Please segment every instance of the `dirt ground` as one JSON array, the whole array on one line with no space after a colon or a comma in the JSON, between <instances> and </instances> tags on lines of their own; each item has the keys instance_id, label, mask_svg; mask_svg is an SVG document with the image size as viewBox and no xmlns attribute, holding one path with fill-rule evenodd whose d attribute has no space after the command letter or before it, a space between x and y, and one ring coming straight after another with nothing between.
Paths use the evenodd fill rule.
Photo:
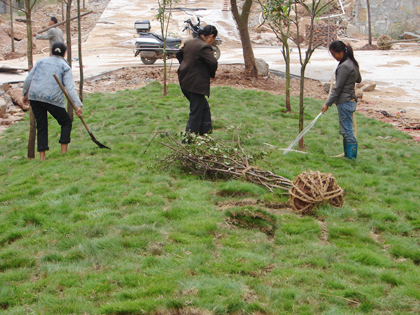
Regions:
<instances>
[{"instance_id":1,"label":"dirt ground","mask_svg":"<svg viewBox=\"0 0 420 315\"><path fill-rule=\"evenodd\" d=\"M157 66L146 66L148 67L124 68L102 76L96 79L86 82L84 89L86 93L99 92L115 92L119 90L130 89L135 89L144 86L153 81L157 81L163 83L163 67ZM284 94L285 88L285 79L276 75L270 73L267 77L253 78L244 77L244 65L225 65L221 64L218 67L215 78L211 80L211 86L229 86L240 89L244 88L265 91L278 95ZM309 97L322 98L326 96L321 83L315 80L305 80L305 95ZM171 67L168 65L168 83L178 83L176 71L178 67L177 63ZM291 79L291 95L299 95L299 80Z\"/></svg>"},{"instance_id":2,"label":"dirt ground","mask_svg":"<svg viewBox=\"0 0 420 315\"><path fill-rule=\"evenodd\" d=\"M17 16L15 12L13 27L15 35L15 39L14 44L15 48L15 52L11 52L10 21L10 17L8 14L0 15L0 60L6 60L26 57L27 42L26 35L26 29L25 16ZM86 39L87 35L92 31L107 5L110 0L96 0L94 1L86 1L86 8L81 8L81 14L90 11L94 12L81 18L82 38ZM52 4L37 8L32 13L32 25L33 33L47 27L51 16L55 16L60 23L63 19L63 12L61 4ZM34 54L38 54L48 52L49 48L49 40L40 40L34 39L33 46ZM77 20L73 20L71 24L71 30L72 42L77 42ZM71 17L77 16L77 7L74 0L71 11ZM58 27L63 31L64 39L66 39L66 35L65 24Z\"/></svg>"},{"instance_id":3,"label":"dirt ground","mask_svg":"<svg viewBox=\"0 0 420 315\"><path fill-rule=\"evenodd\" d=\"M397 89L389 89L385 91L376 90L364 93L363 98L359 100L358 111L363 114L389 123L411 135L415 140L420 140L420 115L416 111L404 110L414 105L393 101L402 92ZM114 92L125 89L134 89L144 86L150 82L155 81L163 82L163 68L157 66L135 67L127 67L86 81L84 85L84 92L88 93L97 92ZM259 79L245 77L243 71L243 65L220 65L215 77L212 81L211 86L229 86L240 89L245 88L265 91L275 94L284 94L285 88L285 79L273 74ZM16 53L11 53L11 42L9 35L10 23L4 15L0 21L0 60L7 60L26 56L26 38L15 42ZM97 0L95 1L86 1L86 9L81 10L85 12L92 10L95 12L81 19L82 29L82 36L84 40L94 27L110 0ZM37 9L32 16L34 32L47 26L50 16L55 15L61 22L62 18L61 5L50 5ZM305 96L326 100L327 95L321 83L315 80L305 80ZM47 40L34 40L34 54L45 52L50 48ZM169 69L169 83L178 83L176 72L179 64L168 61ZM299 94L299 80L291 79L291 94L294 96ZM14 22L14 29L21 32L20 36L24 38L25 22ZM72 40L77 41L77 25L74 21L71 28ZM354 49L375 49L375 46L361 46ZM77 8L73 4L71 16L76 16ZM60 27L65 34L64 25Z\"/></svg>"}]
</instances>

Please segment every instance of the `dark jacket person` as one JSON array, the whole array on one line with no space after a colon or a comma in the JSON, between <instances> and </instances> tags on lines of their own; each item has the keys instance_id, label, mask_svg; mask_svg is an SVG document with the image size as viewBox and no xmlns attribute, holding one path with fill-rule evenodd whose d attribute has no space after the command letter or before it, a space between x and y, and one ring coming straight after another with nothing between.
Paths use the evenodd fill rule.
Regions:
<instances>
[{"instance_id":1,"label":"dark jacket person","mask_svg":"<svg viewBox=\"0 0 420 315\"><path fill-rule=\"evenodd\" d=\"M214 56L211 44L213 43L217 35L217 30L213 25L208 25L199 31L197 38L191 39L185 42L184 46L177 52L176 56L180 64L178 71L178 76L181 89L186 98L190 101L190 109L189 118L186 128L186 132L194 133L201 135L212 132L212 126L210 108L207 99L204 97L210 95L210 78L214 78L217 69L218 63Z\"/></svg>"}]
</instances>

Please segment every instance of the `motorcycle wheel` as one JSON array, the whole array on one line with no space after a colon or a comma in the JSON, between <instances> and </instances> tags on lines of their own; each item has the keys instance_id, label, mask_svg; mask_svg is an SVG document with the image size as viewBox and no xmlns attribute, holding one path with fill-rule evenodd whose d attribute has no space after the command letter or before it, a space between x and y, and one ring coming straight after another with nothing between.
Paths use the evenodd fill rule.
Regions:
<instances>
[{"instance_id":1,"label":"motorcycle wheel","mask_svg":"<svg viewBox=\"0 0 420 315\"><path fill-rule=\"evenodd\" d=\"M214 56L216 59L217 61L220 58L221 54L221 52L218 46L212 46Z\"/></svg>"},{"instance_id":2,"label":"motorcycle wheel","mask_svg":"<svg viewBox=\"0 0 420 315\"><path fill-rule=\"evenodd\" d=\"M155 63L157 59L158 58L151 58L141 57L141 61L145 64L150 65Z\"/></svg>"}]
</instances>

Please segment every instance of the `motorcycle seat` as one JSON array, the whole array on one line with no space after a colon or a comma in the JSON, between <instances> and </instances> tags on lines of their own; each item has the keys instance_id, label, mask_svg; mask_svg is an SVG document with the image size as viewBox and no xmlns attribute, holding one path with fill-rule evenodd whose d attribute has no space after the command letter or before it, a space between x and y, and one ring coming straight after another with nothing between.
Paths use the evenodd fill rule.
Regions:
<instances>
[{"instance_id":1,"label":"motorcycle seat","mask_svg":"<svg viewBox=\"0 0 420 315\"><path fill-rule=\"evenodd\" d=\"M169 43L177 43L179 42L180 44L181 40L178 38L169 38L169 37L165 40Z\"/></svg>"},{"instance_id":2,"label":"motorcycle seat","mask_svg":"<svg viewBox=\"0 0 420 315\"><path fill-rule=\"evenodd\" d=\"M181 39L177 38L175 38L167 37L166 39L166 43L170 46L174 44L175 46L175 44L179 44L181 43ZM163 37L162 36L155 33L152 34L161 41L163 41Z\"/></svg>"}]
</instances>

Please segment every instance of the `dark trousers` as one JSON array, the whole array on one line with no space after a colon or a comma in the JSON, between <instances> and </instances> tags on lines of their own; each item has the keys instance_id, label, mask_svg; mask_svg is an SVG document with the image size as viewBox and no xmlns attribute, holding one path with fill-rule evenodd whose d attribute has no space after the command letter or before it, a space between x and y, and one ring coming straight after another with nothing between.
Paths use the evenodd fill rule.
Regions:
<instances>
[{"instance_id":1,"label":"dark trousers","mask_svg":"<svg viewBox=\"0 0 420 315\"><path fill-rule=\"evenodd\" d=\"M36 120L37 136L37 148L38 152L45 151L49 150L48 143L48 123L47 112L49 112L57 121L61 126L61 134L60 138L59 143L64 144L70 143L70 137L72 126L72 122L66 110L63 108L43 102L30 100L30 104Z\"/></svg>"},{"instance_id":2,"label":"dark trousers","mask_svg":"<svg viewBox=\"0 0 420 315\"><path fill-rule=\"evenodd\" d=\"M193 93L182 89L182 91L185 96L190 102L190 109L189 118L186 127L185 131L201 135L212 132L212 126L210 108L207 100L204 95Z\"/></svg>"}]
</instances>

